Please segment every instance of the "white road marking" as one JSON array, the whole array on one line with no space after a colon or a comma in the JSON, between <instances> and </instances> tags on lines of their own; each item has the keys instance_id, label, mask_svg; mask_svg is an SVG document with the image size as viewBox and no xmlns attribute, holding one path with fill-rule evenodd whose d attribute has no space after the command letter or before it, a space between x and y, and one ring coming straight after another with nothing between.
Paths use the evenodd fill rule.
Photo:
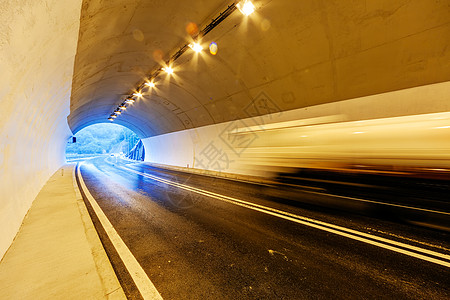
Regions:
<instances>
[{"instance_id":1,"label":"white road marking","mask_svg":"<svg viewBox=\"0 0 450 300\"><path fill-rule=\"evenodd\" d=\"M402 205L397 204L387 203L376 201L358 198L346 196L336 195L327 193L310 191L302 191L306 193L335 197L352 200L361 202L365 202L378 204L382 205L398 207L414 210L416 210L434 213L438 214L449 215L450 217L450 213L446 212L432 210L415 207L408 206Z\"/></svg>"},{"instance_id":2,"label":"white road marking","mask_svg":"<svg viewBox=\"0 0 450 300\"><path fill-rule=\"evenodd\" d=\"M239 206L245 207L250 209L281 218L297 223L325 231L386 249L441 265L446 267L450 267L450 255L445 254L426 249L377 236L340 226L301 216L261 205L208 191L170 181L156 176L140 172L124 166L118 167L119 168L125 169L134 173L154 180L163 183L186 190Z\"/></svg>"},{"instance_id":3,"label":"white road marking","mask_svg":"<svg viewBox=\"0 0 450 300\"><path fill-rule=\"evenodd\" d=\"M144 299L163 299L156 288L129 249L119 235L87 188L80 171L80 164L77 167L77 173L82 189L109 238L132 278L136 286Z\"/></svg>"}]
</instances>

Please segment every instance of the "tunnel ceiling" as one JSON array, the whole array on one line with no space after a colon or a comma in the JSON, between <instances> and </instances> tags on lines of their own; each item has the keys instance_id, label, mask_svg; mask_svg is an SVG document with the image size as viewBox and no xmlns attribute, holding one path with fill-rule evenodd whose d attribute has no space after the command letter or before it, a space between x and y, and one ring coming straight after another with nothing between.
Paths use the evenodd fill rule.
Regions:
<instances>
[{"instance_id":1,"label":"tunnel ceiling","mask_svg":"<svg viewBox=\"0 0 450 300\"><path fill-rule=\"evenodd\" d=\"M201 39L204 49L199 56L189 49L173 63L175 72L172 77L162 73L155 79L156 89L143 89L143 96L114 121L132 129L142 137L146 137L282 110L287 110L450 80L450 3L446 1L376 1L262 0L253 2L256 7L255 13L246 18L237 10ZM118 105L181 47L192 40L186 29L190 22L196 23L201 30L233 2L217 0L183 1L169 0L138 1L124 0L84 0L82 7L79 37L73 77L69 122L73 133L90 124L105 121ZM209 54L208 46L213 40L218 46L217 55ZM255 106L255 99L266 106Z\"/></svg>"}]
</instances>

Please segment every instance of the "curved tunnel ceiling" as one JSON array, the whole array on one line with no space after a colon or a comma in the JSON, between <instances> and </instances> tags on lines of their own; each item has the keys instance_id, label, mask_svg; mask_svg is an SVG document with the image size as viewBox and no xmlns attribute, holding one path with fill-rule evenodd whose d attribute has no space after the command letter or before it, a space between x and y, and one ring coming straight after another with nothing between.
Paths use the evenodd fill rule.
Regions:
<instances>
[{"instance_id":1,"label":"curved tunnel ceiling","mask_svg":"<svg viewBox=\"0 0 450 300\"><path fill-rule=\"evenodd\" d=\"M248 108L254 99L263 93L276 108L283 111L450 80L450 5L445 1L323 1L261 0L253 1L257 9L255 13L246 18L237 10L202 39L204 50L199 56L189 49L174 64L175 74L170 77L161 73L155 80L157 87L150 91L144 89L144 96L114 121L135 131L141 138L248 117ZM165 61L192 39L186 31L187 24L193 22L203 28L232 2L219 0L184 1L166 0L153 1L85 0L82 6L79 37L73 77L69 124L74 133L93 123L104 122L117 106L143 82L146 76L162 66L155 57L159 51ZM207 49L211 41L218 43L218 55L212 56ZM263 114L270 112L262 109L252 113Z\"/></svg>"}]
</instances>

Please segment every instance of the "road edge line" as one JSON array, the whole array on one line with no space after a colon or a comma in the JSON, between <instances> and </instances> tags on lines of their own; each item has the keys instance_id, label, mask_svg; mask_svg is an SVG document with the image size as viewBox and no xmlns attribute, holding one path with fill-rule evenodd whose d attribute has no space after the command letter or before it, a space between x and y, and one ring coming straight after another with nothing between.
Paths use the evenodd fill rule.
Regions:
<instances>
[{"instance_id":1,"label":"road edge line","mask_svg":"<svg viewBox=\"0 0 450 300\"><path fill-rule=\"evenodd\" d=\"M72 178L76 201L83 225L85 230L85 234L91 250L93 260L104 291L105 298L110 299L126 299L126 297L122 287L115 273L97 232L90 216L77 183L76 170L78 164L76 162L72 171Z\"/></svg>"},{"instance_id":2,"label":"road edge line","mask_svg":"<svg viewBox=\"0 0 450 300\"><path fill-rule=\"evenodd\" d=\"M81 164L77 164L77 175L82 189L93 210L100 222L107 235L134 282L141 295L145 300L150 299L163 299L152 282L147 275L137 260L133 255L125 243L121 238L111 223L89 191L80 172L80 168Z\"/></svg>"}]
</instances>

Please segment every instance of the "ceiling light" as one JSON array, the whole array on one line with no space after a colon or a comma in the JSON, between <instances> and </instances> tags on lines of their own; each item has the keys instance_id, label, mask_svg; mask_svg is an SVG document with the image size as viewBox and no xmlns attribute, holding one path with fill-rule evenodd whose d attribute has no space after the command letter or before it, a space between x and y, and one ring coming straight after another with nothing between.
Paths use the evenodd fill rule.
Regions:
<instances>
[{"instance_id":1,"label":"ceiling light","mask_svg":"<svg viewBox=\"0 0 450 300\"><path fill-rule=\"evenodd\" d=\"M116 118L118 116L114 114L111 114L110 117L112 118Z\"/></svg>"},{"instance_id":2,"label":"ceiling light","mask_svg":"<svg viewBox=\"0 0 450 300\"><path fill-rule=\"evenodd\" d=\"M127 98L125 101L126 103L131 104L135 102L136 101L132 98Z\"/></svg>"},{"instance_id":3,"label":"ceiling light","mask_svg":"<svg viewBox=\"0 0 450 300\"><path fill-rule=\"evenodd\" d=\"M150 82L146 82L145 85L151 88L154 88L155 87L155 83L152 81Z\"/></svg>"},{"instance_id":4,"label":"ceiling light","mask_svg":"<svg viewBox=\"0 0 450 300\"><path fill-rule=\"evenodd\" d=\"M255 8L252 2L248 0L244 0L240 2L236 5L236 6L243 15L248 16L254 12Z\"/></svg>"},{"instance_id":5,"label":"ceiling light","mask_svg":"<svg viewBox=\"0 0 450 300\"><path fill-rule=\"evenodd\" d=\"M133 95L138 97L142 97L142 94L139 92L135 92L137 93L133 93Z\"/></svg>"},{"instance_id":6,"label":"ceiling light","mask_svg":"<svg viewBox=\"0 0 450 300\"><path fill-rule=\"evenodd\" d=\"M114 118L110 117L107 119L112 122L113 120L114 122Z\"/></svg>"},{"instance_id":7,"label":"ceiling light","mask_svg":"<svg viewBox=\"0 0 450 300\"><path fill-rule=\"evenodd\" d=\"M203 49L203 48L199 43L195 42L190 44L189 43L189 47L193 50L198 53L202 51Z\"/></svg>"},{"instance_id":8,"label":"ceiling light","mask_svg":"<svg viewBox=\"0 0 450 300\"><path fill-rule=\"evenodd\" d=\"M166 73L170 75L173 74L174 70L170 67L169 66L161 69L166 72Z\"/></svg>"},{"instance_id":9,"label":"ceiling light","mask_svg":"<svg viewBox=\"0 0 450 300\"><path fill-rule=\"evenodd\" d=\"M126 106L124 105L122 105L118 107L120 108L118 109L122 110L126 110Z\"/></svg>"},{"instance_id":10,"label":"ceiling light","mask_svg":"<svg viewBox=\"0 0 450 300\"><path fill-rule=\"evenodd\" d=\"M121 115L119 114L123 113L119 110L115 111L116 116L117 115Z\"/></svg>"}]
</instances>

